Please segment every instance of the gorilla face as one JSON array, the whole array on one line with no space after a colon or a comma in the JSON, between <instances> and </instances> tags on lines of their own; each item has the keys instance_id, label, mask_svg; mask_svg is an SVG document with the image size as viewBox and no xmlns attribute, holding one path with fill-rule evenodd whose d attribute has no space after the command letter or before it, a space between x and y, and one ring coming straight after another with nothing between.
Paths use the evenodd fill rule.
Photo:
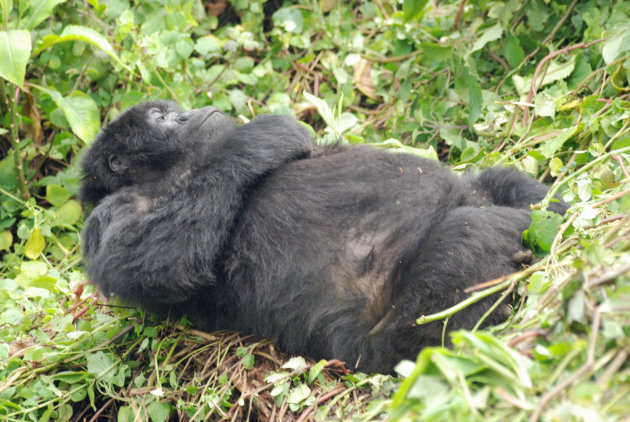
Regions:
<instances>
[{"instance_id":1,"label":"gorilla face","mask_svg":"<svg viewBox=\"0 0 630 422\"><path fill-rule=\"evenodd\" d=\"M80 192L81 199L85 202L96 205L107 195L125 186L150 184L158 181L177 169L190 168L190 163L203 147L205 143L212 142L224 136L236 127L235 122L216 108L210 106L185 112L175 103L164 101L153 101L145 104L141 107L133 107L125 112L101 132L82 160L84 183Z\"/></svg>"}]
</instances>

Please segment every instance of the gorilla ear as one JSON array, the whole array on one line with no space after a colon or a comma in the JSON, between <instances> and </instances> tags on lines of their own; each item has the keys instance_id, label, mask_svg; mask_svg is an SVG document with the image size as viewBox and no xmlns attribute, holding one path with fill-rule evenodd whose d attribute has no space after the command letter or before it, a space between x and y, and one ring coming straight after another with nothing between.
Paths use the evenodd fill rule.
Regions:
<instances>
[{"instance_id":1,"label":"gorilla ear","mask_svg":"<svg viewBox=\"0 0 630 422\"><path fill-rule=\"evenodd\" d=\"M119 174L123 172L126 168L127 167L123 160L121 160L118 156L114 155L111 155L108 160L108 163L111 170L115 173Z\"/></svg>"}]
</instances>

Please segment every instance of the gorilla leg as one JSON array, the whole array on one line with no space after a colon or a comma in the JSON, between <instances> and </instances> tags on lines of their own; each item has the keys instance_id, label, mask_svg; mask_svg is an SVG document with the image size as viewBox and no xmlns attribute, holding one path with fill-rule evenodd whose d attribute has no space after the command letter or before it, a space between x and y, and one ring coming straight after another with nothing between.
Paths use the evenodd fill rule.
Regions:
<instances>
[{"instance_id":1,"label":"gorilla leg","mask_svg":"<svg viewBox=\"0 0 630 422\"><path fill-rule=\"evenodd\" d=\"M390 311L370 331L360 353L367 358L364 369L381 370L392 367L402 358L414 358L416 352L423 347L440 344L443 327L442 320L418 326L414 323L418 317L439 312L450 307L467 298L466 288L514 272L517 267L513 261L514 252L526 250L521 243L521 233L528 227L530 220L528 211L504 207L475 208L471 207L460 207L447 212L443 219L422 242L413 262L403 262L394 278L396 282ZM496 295L480 301L453 315L448 322L447 329L471 329L497 299ZM491 324L501 323L507 316L507 307L500 308L485 322Z\"/></svg>"}]
</instances>

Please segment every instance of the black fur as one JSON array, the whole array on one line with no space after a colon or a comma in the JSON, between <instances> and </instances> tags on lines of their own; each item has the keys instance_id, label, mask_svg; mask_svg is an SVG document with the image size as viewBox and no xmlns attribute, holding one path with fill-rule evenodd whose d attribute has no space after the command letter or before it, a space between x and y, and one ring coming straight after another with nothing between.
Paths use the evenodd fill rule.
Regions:
<instances>
[{"instance_id":1,"label":"black fur","mask_svg":"<svg viewBox=\"0 0 630 422\"><path fill-rule=\"evenodd\" d=\"M241 127L211 107L183 113L172 103L155 102L135 106L105 128L84 157L83 201L96 205L86 222L83 238L89 276L101 289L160 314L178 317L185 314L203 330L232 329L274 338L287 352L348 362L349 367L367 371L390 371L401 358L413 358L422 347L441 342L442 321L415 327L415 319L444 309L466 298L465 288L513 272L518 266L513 257L523 250L520 233L530 225L529 205L542 200L548 189L532 180L508 169L488 169L477 176L457 177L439 163L404 154L394 154L364 146L313 150L310 133L299 123L280 116L262 116ZM449 322L448 329L471 328L497 298L488 298L455 315ZM502 322L506 313L494 312L488 323ZM566 205L556 202L551 208L562 213Z\"/></svg>"}]
</instances>

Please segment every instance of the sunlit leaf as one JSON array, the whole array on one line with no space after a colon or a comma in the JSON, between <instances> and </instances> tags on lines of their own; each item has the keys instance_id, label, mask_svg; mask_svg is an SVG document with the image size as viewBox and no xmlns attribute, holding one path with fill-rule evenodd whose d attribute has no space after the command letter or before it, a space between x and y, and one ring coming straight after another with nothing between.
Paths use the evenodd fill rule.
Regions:
<instances>
[{"instance_id":1,"label":"sunlit leaf","mask_svg":"<svg viewBox=\"0 0 630 422\"><path fill-rule=\"evenodd\" d=\"M40 230L41 229L36 228L31 232L30 236L25 245L25 254L28 258L33 259L37 259L45 248L45 240L43 235Z\"/></svg>"},{"instance_id":2,"label":"sunlit leaf","mask_svg":"<svg viewBox=\"0 0 630 422\"><path fill-rule=\"evenodd\" d=\"M291 390L287 398L287 402L290 404L298 404L304 400L310 395L311 391L309 387L305 383L301 383Z\"/></svg>"},{"instance_id":3,"label":"sunlit leaf","mask_svg":"<svg viewBox=\"0 0 630 422\"><path fill-rule=\"evenodd\" d=\"M413 19L421 19L423 11L428 1L429 0L403 0L403 11L404 21L407 22L411 21Z\"/></svg>"},{"instance_id":4,"label":"sunlit leaf","mask_svg":"<svg viewBox=\"0 0 630 422\"><path fill-rule=\"evenodd\" d=\"M470 53L477 51L481 49L488 43L495 40L501 38L503 31L503 29L500 23L498 23L493 26L486 29L483 33L476 41L470 51Z\"/></svg>"},{"instance_id":5,"label":"sunlit leaf","mask_svg":"<svg viewBox=\"0 0 630 422\"><path fill-rule=\"evenodd\" d=\"M170 408L168 404L163 402L157 401L152 401L147 407L147 412L152 422L164 422L168 419L170 412Z\"/></svg>"},{"instance_id":6,"label":"sunlit leaf","mask_svg":"<svg viewBox=\"0 0 630 422\"><path fill-rule=\"evenodd\" d=\"M133 73L132 69L122 62L109 42L105 37L94 30L83 26L71 25L67 25L60 35L46 35L41 39L33 53L37 55L43 51L59 43L70 41L83 41L89 43L105 52L129 72Z\"/></svg>"},{"instance_id":7,"label":"sunlit leaf","mask_svg":"<svg viewBox=\"0 0 630 422\"><path fill-rule=\"evenodd\" d=\"M13 237L10 231L6 230L0 232L0 251L4 250L8 250L11 246L13 241Z\"/></svg>"},{"instance_id":8,"label":"sunlit leaf","mask_svg":"<svg viewBox=\"0 0 630 422\"><path fill-rule=\"evenodd\" d=\"M538 253L546 253L550 252L553 241L561 226L563 221L563 217L556 213L549 211L536 210L531 212L531 223L528 229L523 234L524 243L531 249Z\"/></svg>"},{"instance_id":9,"label":"sunlit leaf","mask_svg":"<svg viewBox=\"0 0 630 422\"><path fill-rule=\"evenodd\" d=\"M59 207L65 203L69 199L71 195L66 189L61 186L53 184L46 185L46 200L55 207Z\"/></svg>"},{"instance_id":10,"label":"sunlit leaf","mask_svg":"<svg viewBox=\"0 0 630 422\"><path fill-rule=\"evenodd\" d=\"M32 30L44 20L53 14L52 13L55 6L64 2L67 0L35 0L29 2L25 15L21 22L20 27Z\"/></svg>"},{"instance_id":11,"label":"sunlit leaf","mask_svg":"<svg viewBox=\"0 0 630 422\"><path fill-rule=\"evenodd\" d=\"M10 30L8 31L0 31L0 76L5 79L14 84L23 87L26 68L27 63L29 59L31 51L31 39L29 31L23 30Z\"/></svg>"},{"instance_id":12,"label":"sunlit leaf","mask_svg":"<svg viewBox=\"0 0 630 422\"><path fill-rule=\"evenodd\" d=\"M608 35L603 45L602 52L602 56L605 62L609 65L617 59L620 55L622 53L630 49L630 23L616 25Z\"/></svg>"},{"instance_id":13,"label":"sunlit leaf","mask_svg":"<svg viewBox=\"0 0 630 422\"><path fill-rule=\"evenodd\" d=\"M49 95L55 103L63 112L74 133L87 144L92 141L100 129L100 116L97 105L91 97L86 94L76 90L72 95L63 97L59 92L52 89L39 86L35 86Z\"/></svg>"},{"instance_id":14,"label":"sunlit leaf","mask_svg":"<svg viewBox=\"0 0 630 422\"><path fill-rule=\"evenodd\" d=\"M75 200L71 200L67 202L57 210L55 212L55 219L53 223L56 225L72 225L78 221L81 216L82 210L81 204Z\"/></svg>"},{"instance_id":15,"label":"sunlit leaf","mask_svg":"<svg viewBox=\"0 0 630 422\"><path fill-rule=\"evenodd\" d=\"M547 158L551 158L562 146L562 145L576 133L578 127L576 126L565 129L559 134L550 139L546 140L540 147L540 153L544 155Z\"/></svg>"}]
</instances>

